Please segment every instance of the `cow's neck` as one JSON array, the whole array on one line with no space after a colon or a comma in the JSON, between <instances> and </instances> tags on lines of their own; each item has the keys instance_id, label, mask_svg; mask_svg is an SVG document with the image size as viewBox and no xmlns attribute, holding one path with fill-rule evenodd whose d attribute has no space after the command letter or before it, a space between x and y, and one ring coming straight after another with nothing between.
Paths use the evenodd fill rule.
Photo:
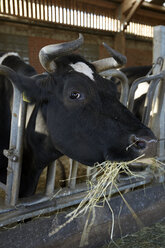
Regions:
<instances>
[{"instance_id":1,"label":"cow's neck","mask_svg":"<svg viewBox=\"0 0 165 248\"><path fill-rule=\"evenodd\" d=\"M46 124L41 110L41 106L38 102L33 108L28 124L26 130L27 141L29 146L30 146L35 157L37 158L38 162L42 164L41 167L44 167L58 158L62 155L59 151L55 149L51 141L51 139L47 131L47 129Z\"/></svg>"}]
</instances>

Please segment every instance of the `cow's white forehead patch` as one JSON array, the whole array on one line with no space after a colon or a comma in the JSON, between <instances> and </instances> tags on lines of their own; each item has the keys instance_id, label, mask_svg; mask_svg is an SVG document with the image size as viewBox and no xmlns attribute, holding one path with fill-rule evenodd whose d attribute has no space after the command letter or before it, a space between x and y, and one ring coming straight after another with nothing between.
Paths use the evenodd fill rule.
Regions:
<instances>
[{"instance_id":1,"label":"cow's white forehead patch","mask_svg":"<svg viewBox=\"0 0 165 248\"><path fill-rule=\"evenodd\" d=\"M20 57L18 53L10 52L8 53L6 53L0 57L0 64L2 64L5 59L10 56L15 56Z\"/></svg>"},{"instance_id":2,"label":"cow's white forehead patch","mask_svg":"<svg viewBox=\"0 0 165 248\"><path fill-rule=\"evenodd\" d=\"M76 71L84 74L90 78L90 79L94 81L94 78L92 69L86 64L82 62L78 62L74 64L70 64L71 67Z\"/></svg>"}]
</instances>

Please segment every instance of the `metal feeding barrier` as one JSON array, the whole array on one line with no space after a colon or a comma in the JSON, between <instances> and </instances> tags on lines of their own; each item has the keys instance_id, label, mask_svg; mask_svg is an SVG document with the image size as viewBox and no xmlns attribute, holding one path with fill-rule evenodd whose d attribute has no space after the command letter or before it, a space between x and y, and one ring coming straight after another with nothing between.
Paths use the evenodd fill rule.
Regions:
<instances>
[{"instance_id":1,"label":"metal feeding barrier","mask_svg":"<svg viewBox=\"0 0 165 248\"><path fill-rule=\"evenodd\" d=\"M165 70L162 70L162 69L164 65L164 59L161 57L159 57L149 73L148 73L146 77L143 77L138 79L134 81L131 87L129 92L128 103L128 109L132 112L135 104L135 93L139 85L144 82L147 82L149 85L148 91L147 91L144 103L142 117L142 122L147 126L151 128L155 134L158 140L158 148L157 155L160 160L165 160L165 136L164 138L165 130L165 112L164 107L165 85Z\"/></svg>"},{"instance_id":2,"label":"metal feeding barrier","mask_svg":"<svg viewBox=\"0 0 165 248\"><path fill-rule=\"evenodd\" d=\"M23 135L25 124L26 104L22 99L22 98L21 94L17 88L13 86L13 107L12 111L11 128L10 139L9 150L4 150L4 154L8 159L7 177L6 184L0 183L0 187L5 191L5 204L8 205L14 206L17 202L19 190L20 177L21 171L22 149L23 151Z\"/></svg>"},{"instance_id":3,"label":"metal feeding barrier","mask_svg":"<svg viewBox=\"0 0 165 248\"><path fill-rule=\"evenodd\" d=\"M88 187L86 182L81 183L77 183L77 173L79 165L76 161L70 160L70 170L67 187L54 189L56 174L56 162L47 167L46 185L44 191L40 194L35 194L34 196L23 199L19 199L18 197L21 169L22 143L25 119L26 105L22 99L21 93L14 87L14 94L11 131L10 146L8 151L5 151L5 154L8 158L7 180L6 184L0 184L0 185L6 196L0 199L0 227L20 221L46 213L48 213L71 206L73 206L81 202L81 201L87 193ZM133 83L128 96L128 83L125 75L116 70L103 72L103 76L110 78L114 76L119 78L121 82L121 102L126 105L131 109L134 104L134 95L137 85L142 81L150 82L150 85L145 102L145 106L143 114L143 121L149 125L158 138L158 159L165 160L165 143L164 139L165 129L165 119L164 96L165 92L164 71L161 71L163 63L163 59L159 59L153 68L151 73L153 76L150 75ZM118 179L118 189L121 191L128 190L152 183L155 178L157 178L157 182L164 182L164 176L160 176L159 173L153 175L147 165L145 166L140 165L142 168L141 175L144 176L140 178L130 177L121 174ZM165 33L165 27L155 27L154 52L154 59L158 56L165 56L163 36L162 33ZM86 180L91 179L91 174L95 173L87 167L87 171ZM111 193L116 193L116 189L114 188ZM92 177L95 182L96 178Z\"/></svg>"},{"instance_id":4,"label":"metal feeding barrier","mask_svg":"<svg viewBox=\"0 0 165 248\"><path fill-rule=\"evenodd\" d=\"M51 212L71 206L73 206L81 202L89 188L85 181L80 183L76 183L77 177L77 173L79 165L77 161L70 160L70 169L68 183L65 188L60 188L55 189L56 169L56 161L47 167L47 172L45 188L44 192L22 199L18 198L21 170L21 164L23 141L23 134L25 125L26 113L26 104L22 99L21 93L13 85L14 93L11 128L10 145L9 150L4 151L5 156L8 158L7 179L6 184L0 184L1 189L5 192L5 199L0 199L0 227L23 220L43 214ZM149 75L134 82L130 90L128 99L128 81L125 75L117 70L112 70L101 73L107 78L118 77L121 81L121 95L120 99L125 106L127 102L130 109L134 103L133 99L136 88L143 81L150 82L150 87L148 91L146 99L147 105L145 110L143 119L148 123L152 119L150 115L151 111L151 107L158 97L160 100L160 93L164 88L164 84L165 72L163 71L158 74L153 76ZM120 175L118 179L118 187L120 191L127 190L151 183L154 177L153 175L147 166L142 166L142 172L143 178L139 178L129 177L125 175ZM89 180L94 173L96 169L87 167L86 179ZM111 193L117 193L116 189L114 188ZM92 177L93 182L97 180L96 177ZM158 62L155 66L161 69ZM161 115L161 109L157 114ZM156 88L160 86L160 91ZM154 93L156 89L156 96Z\"/></svg>"},{"instance_id":5,"label":"metal feeding barrier","mask_svg":"<svg viewBox=\"0 0 165 248\"><path fill-rule=\"evenodd\" d=\"M4 154L8 159L7 177L6 184L0 183L0 187L4 192L5 196L0 201L0 226L2 226L38 215L56 210L62 208L77 204L82 200L86 192L87 188L86 183L76 184L76 180L78 167L78 162L74 161L70 159L70 171L68 181L68 186L61 190L60 188L55 190L56 168L57 168L56 161L47 167L47 171L45 191L42 194L31 197L24 199L18 199L19 192L21 171L21 167L23 147L23 137L26 119L26 114L27 104L23 100L22 95L18 89L13 85L13 104L11 125L10 142L8 150L4 150ZM128 96L128 90L127 81L124 75L123 80L125 86L123 86L123 91L126 97ZM86 176L89 180L92 171L88 166ZM121 73L114 71L113 70L114 75L115 77L117 73L121 79L122 77Z\"/></svg>"},{"instance_id":6,"label":"metal feeding barrier","mask_svg":"<svg viewBox=\"0 0 165 248\"><path fill-rule=\"evenodd\" d=\"M100 75L106 78L106 79L110 79L115 78L116 80L116 78L120 80L121 88L120 100L122 104L123 103L126 107L127 105L129 89L128 80L126 76L123 72L120 71L115 69L110 69L112 70L107 70L100 73Z\"/></svg>"}]
</instances>

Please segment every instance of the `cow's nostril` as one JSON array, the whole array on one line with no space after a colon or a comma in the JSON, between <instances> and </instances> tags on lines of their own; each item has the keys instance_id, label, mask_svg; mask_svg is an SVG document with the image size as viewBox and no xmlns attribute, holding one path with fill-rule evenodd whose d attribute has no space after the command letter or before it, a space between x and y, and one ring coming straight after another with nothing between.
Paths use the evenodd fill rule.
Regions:
<instances>
[{"instance_id":1,"label":"cow's nostril","mask_svg":"<svg viewBox=\"0 0 165 248\"><path fill-rule=\"evenodd\" d=\"M147 136L140 136L139 134L139 137L133 134L133 135L130 136L129 141L130 145L128 146L126 150L128 150L132 148L137 154L138 155L136 156L144 154L146 158L149 157L154 157L156 155L157 151L157 140L153 135Z\"/></svg>"},{"instance_id":2,"label":"cow's nostril","mask_svg":"<svg viewBox=\"0 0 165 248\"><path fill-rule=\"evenodd\" d=\"M139 140L135 142L134 147L136 147L138 149L145 149L146 147L146 142L141 140Z\"/></svg>"},{"instance_id":3,"label":"cow's nostril","mask_svg":"<svg viewBox=\"0 0 165 248\"><path fill-rule=\"evenodd\" d=\"M131 146L137 149L138 150L144 150L146 148L147 144L147 143L143 138L139 138L134 135L131 135L130 140L130 146Z\"/></svg>"}]
</instances>

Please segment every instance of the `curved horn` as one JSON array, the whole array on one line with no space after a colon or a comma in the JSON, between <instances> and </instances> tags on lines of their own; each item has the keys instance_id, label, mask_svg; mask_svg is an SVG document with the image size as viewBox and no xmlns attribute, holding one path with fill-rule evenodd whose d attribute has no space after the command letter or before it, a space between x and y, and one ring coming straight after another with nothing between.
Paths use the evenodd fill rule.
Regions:
<instances>
[{"instance_id":1,"label":"curved horn","mask_svg":"<svg viewBox=\"0 0 165 248\"><path fill-rule=\"evenodd\" d=\"M56 67L54 60L58 57L62 56L71 52L77 49L83 44L84 40L83 35L81 34L79 34L79 38L73 41L57 44L48 45L42 48L39 53L39 59L41 64L46 71L51 72L55 71Z\"/></svg>"},{"instance_id":2,"label":"curved horn","mask_svg":"<svg viewBox=\"0 0 165 248\"><path fill-rule=\"evenodd\" d=\"M104 47L105 47L112 56L111 58L107 58L99 60L92 62L92 63L95 67L97 71L98 72L99 72L110 69L114 68L118 68L125 64L126 64L127 60L126 56L123 55L110 47L105 43L103 42Z\"/></svg>"},{"instance_id":3,"label":"curved horn","mask_svg":"<svg viewBox=\"0 0 165 248\"><path fill-rule=\"evenodd\" d=\"M127 63L127 59L126 56L123 55L117 51L113 49L104 42L103 43L104 46L107 50L117 62L121 65L123 65Z\"/></svg>"}]
</instances>

